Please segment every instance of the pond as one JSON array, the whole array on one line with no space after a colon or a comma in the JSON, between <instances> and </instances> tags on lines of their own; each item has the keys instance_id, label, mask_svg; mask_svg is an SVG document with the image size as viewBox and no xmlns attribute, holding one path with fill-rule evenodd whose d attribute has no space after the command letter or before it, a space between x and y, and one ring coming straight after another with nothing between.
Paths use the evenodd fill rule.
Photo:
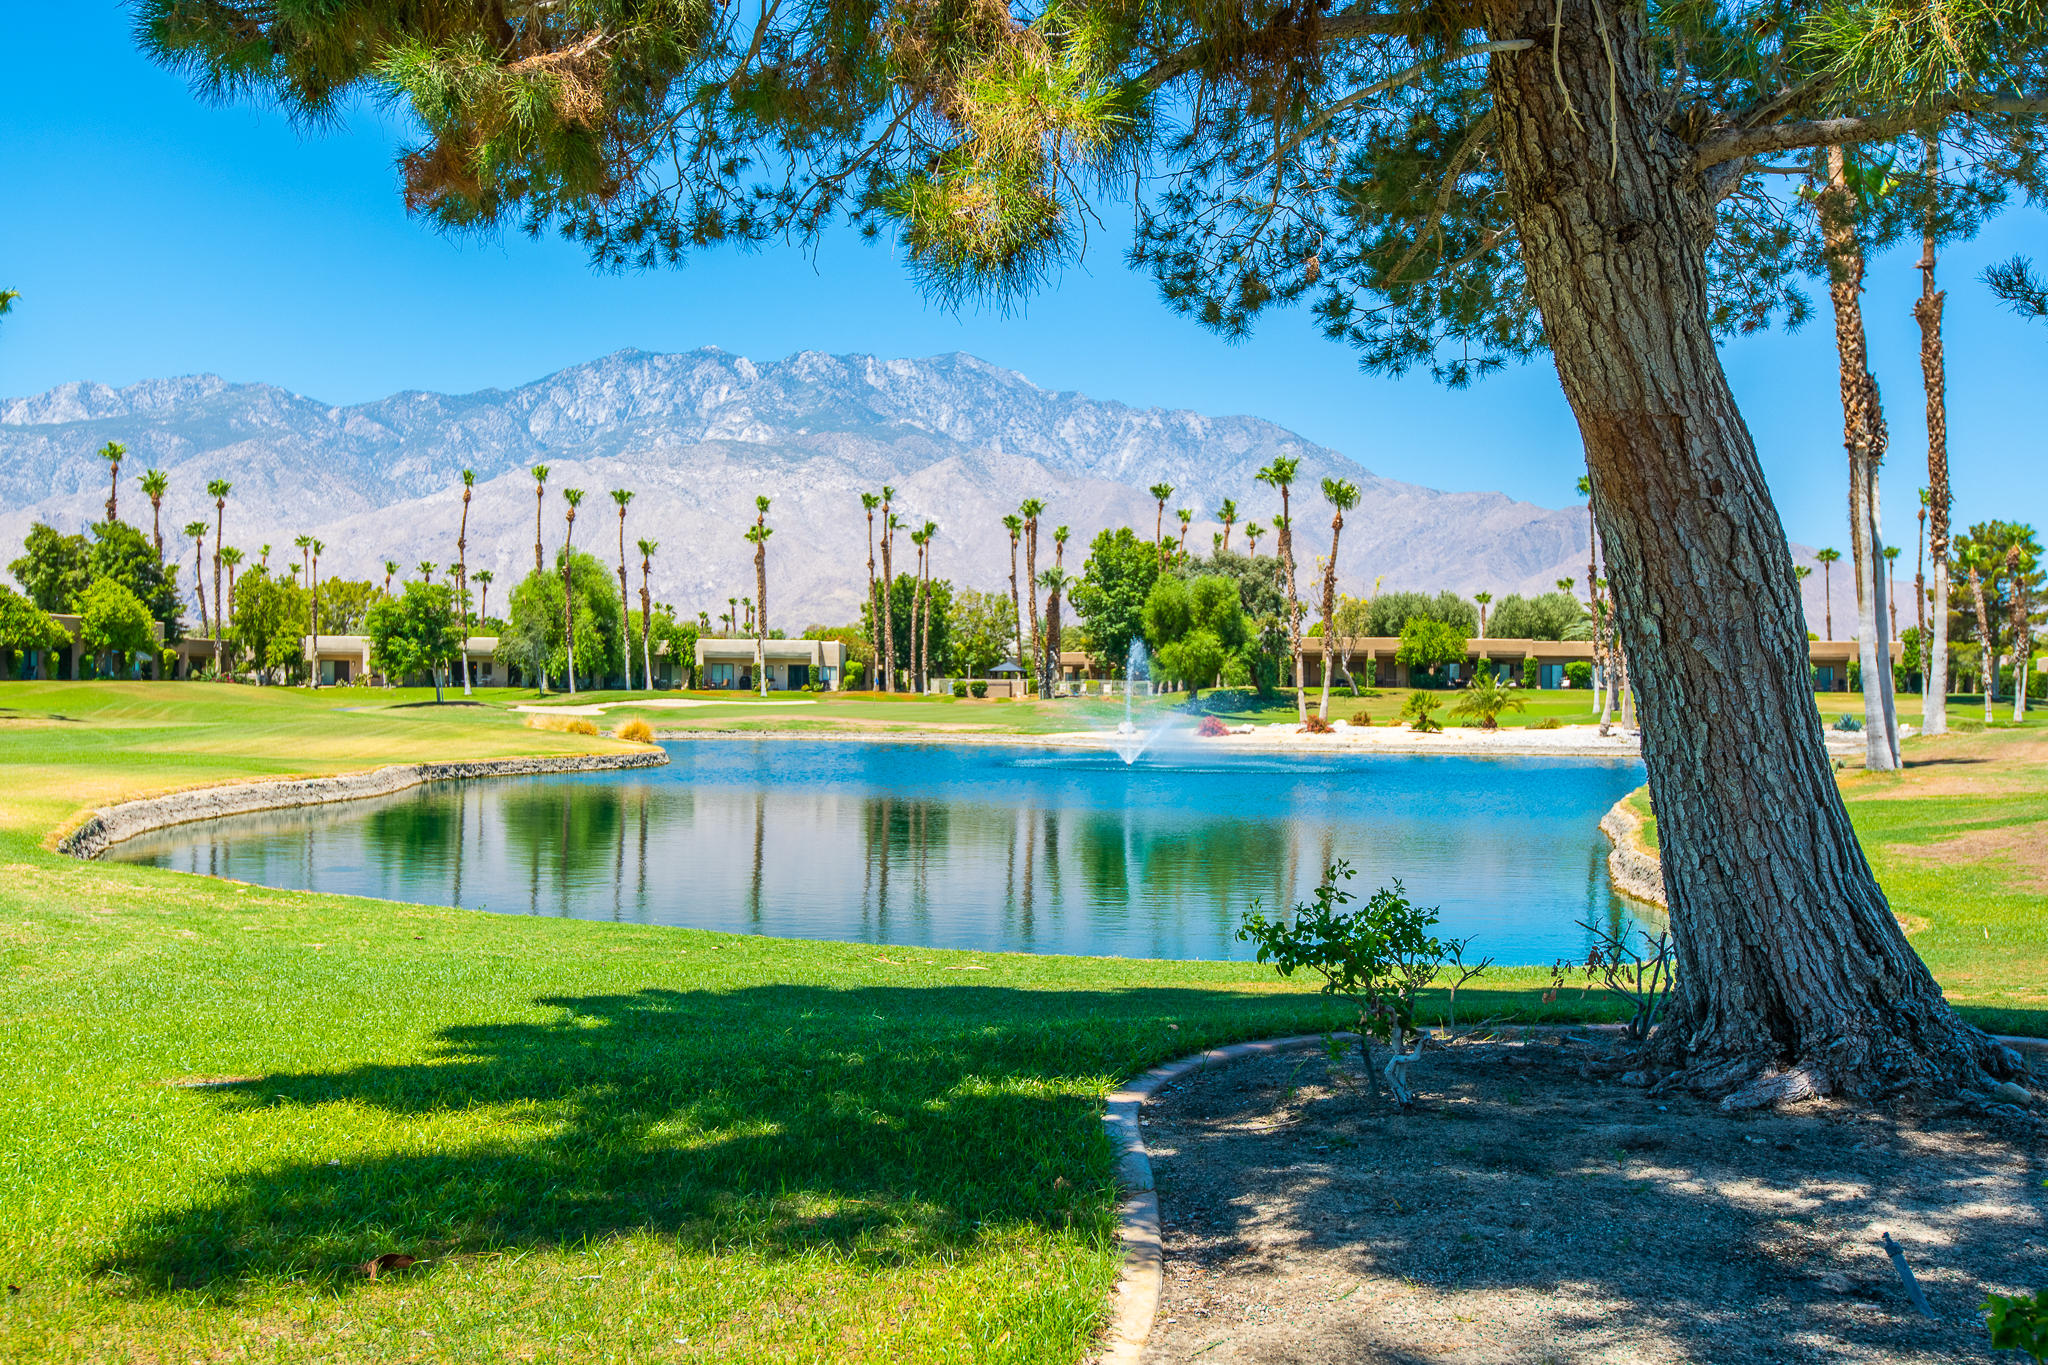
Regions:
<instances>
[{"instance_id":1,"label":"pond","mask_svg":"<svg viewBox=\"0 0 2048 1365\"><path fill-rule=\"evenodd\" d=\"M1350 861L1360 895L1398 876L1417 903L1441 906L1441 935L1468 936L1503 964L1543 964L1586 951L1582 920L1611 923L1650 912L1610 889L1600 815L1643 779L1637 762L1372 755L1222 755L1188 746L1151 752L1128 766L1117 755L1016 746L724 739L672 743L667 768L427 785L392 797L178 826L119 845L108 857L263 885L486 910L911 946L1173 958L1247 958L1234 932L1255 900L1270 909L1306 898L1332 860Z\"/></svg>"}]
</instances>

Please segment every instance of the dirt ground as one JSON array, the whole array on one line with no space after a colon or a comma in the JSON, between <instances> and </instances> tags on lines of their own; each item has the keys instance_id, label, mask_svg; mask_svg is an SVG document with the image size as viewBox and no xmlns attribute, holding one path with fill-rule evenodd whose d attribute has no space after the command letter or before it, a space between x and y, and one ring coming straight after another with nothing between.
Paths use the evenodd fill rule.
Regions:
<instances>
[{"instance_id":1,"label":"dirt ground","mask_svg":"<svg viewBox=\"0 0 2048 1365\"><path fill-rule=\"evenodd\" d=\"M2048 1153L2040 1140L1954 1107L1911 1116L1881 1115L1844 1103L1818 1100L1774 1113L1726 1116L1706 1101L1636 1089L1590 1072L1612 1043L1554 1036L1526 1042L1434 1046L1412 1070L1419 1105L1405 1115L1358 1087L1355 1052L1335 1071L1320 1050L1245 1060L1195 1074L1145 1106L1166 1239L1166 1290L1145 1359L1154 1362L1452 1362L1458 1365L1545 1365L1549 1362L1915 1362L1992 1360L1978 1307L1987 1293L2048 1288ZM1930 1322L1911 1308L1879 1239L1887 1231L1902 1249L1936 1315Z\"/></svg>"}]
</instances>

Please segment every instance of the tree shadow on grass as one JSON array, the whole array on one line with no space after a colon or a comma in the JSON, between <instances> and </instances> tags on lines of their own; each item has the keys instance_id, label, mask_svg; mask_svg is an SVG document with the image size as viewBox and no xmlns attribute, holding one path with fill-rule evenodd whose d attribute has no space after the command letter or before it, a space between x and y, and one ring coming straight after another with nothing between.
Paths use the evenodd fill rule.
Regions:
<instances>
[{"instance_id":1,"label":"tree shadow on grass","mask_svg":"<svg viewBox=\"0 0 2048 1365\"><path fill-rule=\"evenodd\" d=\"M981 987L831 989L777 984L722 992L662 990L546 998L553 1020L451 1026L437 1034L438 1051L417 1062L276 1075L193 1098L227 1113L288 1107L318 1125L325 1105L370 1109L427 1134L486 1114L474 1136L390 1140L374 1121L387 1151L357 1161L285 1162L242 1169L198 1202L139 1215L98 1268L151 1291L196 1290L232 1297L246 1281L291 1277L341 1288L366 1282L354 1267L386 1251L429 1258L651 1231L694 1249L740 1246L773 1256L823 1247L872 1265L900 1264L969 1247L989 1230L1027 1225L1108 1233L1112 1158L1099 1121L1101 1084L1200 1042L1315 1025L1323 1006L1313 1001L1259 1001L1180 989L1050 992ZM342 1111L328 1119L343 1131L359 1119Z\"/></svg>"}]
</instances>

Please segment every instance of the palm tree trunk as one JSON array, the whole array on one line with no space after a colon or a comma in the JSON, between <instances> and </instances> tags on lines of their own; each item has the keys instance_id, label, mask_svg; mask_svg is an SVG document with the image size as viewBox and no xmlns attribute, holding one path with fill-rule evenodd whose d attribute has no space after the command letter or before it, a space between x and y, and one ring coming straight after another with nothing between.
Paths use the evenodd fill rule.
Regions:
<instances>
[{"instance_id":1,"label":"palm tree trunk","mask_svg":"<svg viewBox=\"0 0 2048 1365\"><path fill-rule=\"evenodd\" d=\"M578 690L574 646L573 553L573 529L574 519L573 508L567 518L563 562L563 579L565 590L565 649L569 694L573 696Z\"/></svg>"},{"instance_id":2,"label":"palm tree trunk","mask_svg":"<svg viewBox=\"0 0 2048 1365\"><path fill-rule=\"evenodd\" d=\"M1322 620L1323 632L1321 666L1321 694L1318 713L1320 719L1328 721L1333 665L1334 629L1333 625L1336 589L1337 557L1343 522L1341 510L1333 516L1331 549L1324 577L1322 605Z\"/></svg>"},{"instance_id":3,"label":"palm tree trunk","mask_svg":"<svg viewBox=\"0 0 2048 1365\"><path fill-rule=\"evenodd\" d=\"M1035 516L1025 522L1026 581L1032 583L1034 588L1029 600L1033 658L1029 665L1032 675L1038 678L1038 689L1041 696L1045 696L1043 657L1046 652L1037 593L1037 577L1035 567L1037 520Z\"/></svg>"},{"instance_id":4,"label":"palm tree trunk","mask_svg":"<svg viewBox=\"0 0 2048 1365\"><path fill-rule=\"evenodd\" d=\"M2008 553L2009 581L2012 585L2011 610L2013 693L2012 719L2015 723L2025 720L2027 675L2031 652L2029 617L2029 602L2018 547L2014 546Z\"/></svg>"},{"instance_id":5,"label":"palm tree trunk","mask_svg":"<svg viewBox=\"0 0 2048 1365\"><path fill-rule=\"evenodd\" d=\"M893 609L894 595L893 554L893 523L889 503L885 501L882 507L882 553L883 581L881 587L880 635L882 650L879 670L883 692L895 692L896 655L894 649Z\"/></svg>"},{"instance_id":6,"label":"palm tree trunk","mask_svg":"<svg viewBox=\"0 0 2048 1365\"><path fill-rule=\"evenodd\" d=\"M622 616L621 621L622 647L622 667L626 690L632 691L632 681L630 663L630 601L624 537L625 523L625 509L622 505L619 509L619 578L621 589ZM643 674L643 688L652 686Z\"/></svg>"},{"instance_id":7,"label":"palm tree trunk","mask_svg":"<svg viewBox=\"0 0 2048 1365\"><path fill-rule=\"evenodd\" d=\"M1993 723L1996 673L1996 650L1984 588L1978 565L1974 560L1968 565L1968 574L1978 627L1980 647L1980 683L1983 694L1983 718L1986 725Z\"/></svg>"},{"instance_id":8,"label":"palm tree trunk","mask_svg":"<svg viewBox=\"0 0 2048 1365\"><path fill-rule=\"evenodd\" d=\"M765 653L765 641L767 633L766 599L765 538L756 541L755 563L757 578L757 597L754 612L755 635L757 650L756 659L759 694L765 697L769 690Z\"/></svg>"},{"instance_id":9,"label":"palm tree trunk","mask_svg":"<svg viewBox=\"0 0 2048 1365\"><path fill-rule=\"evenodd\" d=\"M935 545L932 538L928 537L925 552L925 584L923 618L921 630L921 650L923 661L926 693L930 691L932 670L930 631L933 602L933 564L935 557Z\"/></svg>"},{"instance_id":10,"label":"palm tree trunk","mask_svg":"<svg viewBox=\"0 0 2048 1365\"><path fill-rule=\"evenodd\" d=\"M222 595L222 562L220 554L223 541L224 513L224 499L218 499L215 544L213 559L213 592L215 607L216 628L213 632L216 670L217 675L224 671L225 602Z\"/></svg>"},{"instance_id":11,"label":"palm tree trunk","mask_svg":"<svg viewBox=\"0 0 2048 1365\"><path fill-rule=\"evenodd\" d=\"M1012 534L1010 544L1010 579L1013 603L1013 630L1016 642L1016 661L1020 668L1027 667L1023 636L1024 622L1024 611L1018 581L1018 558L1019 544L1017 536Z\"/></svg>"},{"instance_id":12,"label":"palm tree trunk","mask_svg":"<svg viewBox=\"0 0 2048 1365\"><path fill-rule=\"evenodd\" d=\"M1288 607L1288 632L1289 648L1292 655L1299 724L1305 726L1307 721L1304 671L1301 647L1302 608L1298 597L1289 489L1286 485L1281 485L1284 524L1280 531L1280 547Z\"/></svg>"},{"instance_id":13,"label":"palm tree trunk","mask_svg":"<svg viewBox=\"0 0 2048 1365\"><path fill-rule=\"evenodd\" d=\"M867 567L871 638L879 645L882 608L882 603L877 591L877 579L874 525L874 512L871 507L866 509L867 531Z\"/></svg>"},{"instance_id":14,"label":"palm tree trunk","mask_svg":"<svg viewBox=\"0 0 2048 1365\"><path fill-rule=\"evenodd\" d=\"M469 660L471 618L467 602L466 545L466 524L471 496L471 490L465 485L458 539L458 575L456 603L462 622L462 674L463 696L472 696L472 681Z\"/></svg>"},{"instance_id":15,"label":"palm tree trunk","mask_svg":"<svg viewBox=\"0 0 2048 1365\"><path fill-rule=\"evenodd\" d=\"M1935 289L1936 244L1934 231L1935 195L1930 193L1928 230L1923 234L1922 291L1912 310L1921 332L1921 364L1926 406L1928 476L1929 548L1934 564L1933 604L1931 634L1924 633L1923 735L1947 734L1949 575L1949 480L1946 444L1945 365L1942 326L1945 292ZM1930 183L1938 176L1938 146L1931 140L1924 145Z\"/></svg>"}]
</instances>

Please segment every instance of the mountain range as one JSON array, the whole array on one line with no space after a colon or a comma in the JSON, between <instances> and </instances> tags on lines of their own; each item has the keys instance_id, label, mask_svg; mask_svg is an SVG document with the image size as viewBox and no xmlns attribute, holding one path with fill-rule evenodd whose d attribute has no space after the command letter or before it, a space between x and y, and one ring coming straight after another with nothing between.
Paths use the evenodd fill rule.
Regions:
<instances>
[{"instance_id":1,"label":"mountain range","mask_svg":"<svg viewBox=\"0 0 2048 1365\"><path fill-rule=\"evenodd\" d=\"M892 484L905 523L937 522L935 574L985 589L1008 584L1009 549L1001 518L1029 496L1046 502L1043 527L1071 526L1068 569L1076 572L1097 529L1128 524L1150 537L1158 513L1149 485L1173 484L1168 511L1194 509L1189 546L1209 546L1220 500L1234 497L1242 517L1270 527L1279 499L1253 475L1277 454L1302 461L1294 501L1304 579L1329 543L1329 510L1317 490L1324 476L1352 480L1362 496L1346 519L1339 566L1341 586L1536 592L1585 573L1588 521L1583 508L1549 509L1489 492L1446 492L1380 477L1348 457L1258 418L1139 407L1038 387L1021 375L962 353L908 361L804 352L765 364L710 348L675 355L625 350L514 388L452 395L417 390L338 407L273 386L202 375L113 387L82 381L0 403L0 545L15 546L35 519L73 530L104 515L107 472L93 452L110 440L128 446L120 496L123 519L148 528L150 510L133 477L154 466L170 475L163 516L167 545L187 521L213 517L206 482L230 480L226 539L253 555L263 543L288 562L294 536L310 532L325 542L321 574L382 579L384 562L453 564L463 468L477 476L468 529L469 569L490 568L502 592L531 567L535 532L534 463L550 467L542 529L550 557L566 531L559 489L586 488L574 541L606 560L618 555L618 519L608 489L634 489L625 527L638 590L636 538L653 538L656 598L715 615L754 590L751 546L741 538L759 494L770 496L770 626L854 620L864 591L868 530L859 495ZM1819 608L1819 573L1808 584L1810 610ZM913 552L898 538L899 569Z\"/></svg>"}]
</instances>

